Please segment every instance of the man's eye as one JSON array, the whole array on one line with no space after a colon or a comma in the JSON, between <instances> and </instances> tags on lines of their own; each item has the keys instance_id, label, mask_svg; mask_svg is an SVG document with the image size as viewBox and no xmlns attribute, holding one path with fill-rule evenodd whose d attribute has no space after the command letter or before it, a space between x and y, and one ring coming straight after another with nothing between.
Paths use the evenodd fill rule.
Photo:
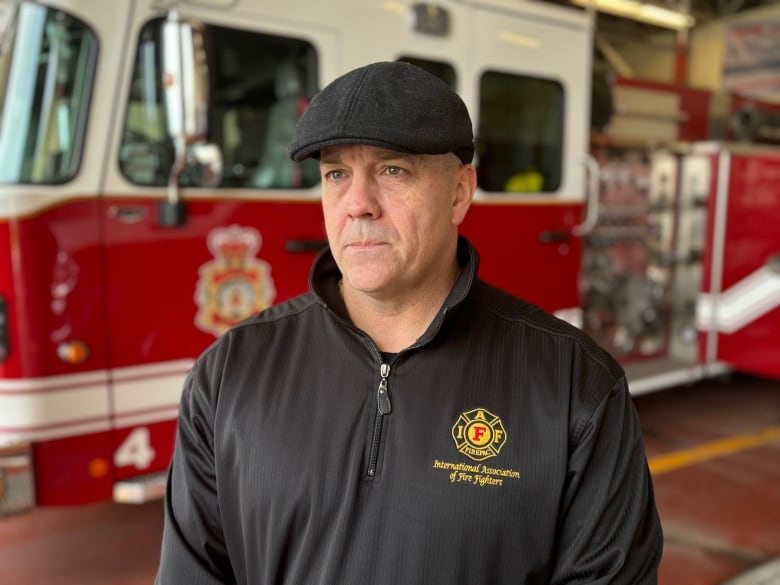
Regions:
<instances>
[{"instance_id":1,"label":"man's eye","mask_svg":"<svg viewBox=\"0 0 780 585\"><path fill-rule=\"evenodd\" d=\"M386 169L387 174L392 175L396 175L394 176L400 175L403 173L403 169L401 167L395 166L388 166Z\"/></svg>"},{"instance_id":2,"label":"man's eye","mask_svg":"<svg viewBox=\"0 0 780 585\"><path fill-rule=\"evenodd\" d=\"M325 172L324 177L329 180L339 180L344 177L344 172L339 170L332 170L332 171Z\"/></svg>"}]
</instances>

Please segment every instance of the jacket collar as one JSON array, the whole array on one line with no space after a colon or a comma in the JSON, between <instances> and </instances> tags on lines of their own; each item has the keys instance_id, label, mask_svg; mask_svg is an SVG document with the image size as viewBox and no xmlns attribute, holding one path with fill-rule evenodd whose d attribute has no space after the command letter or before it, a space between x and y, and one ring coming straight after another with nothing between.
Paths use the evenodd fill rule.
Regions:
<instances>
[{"instance_id":1,"label":"jacket collar","mask_svg":"<svg viewBox=\"0 0 780 585\"><path fill-rule=\"evenodd\" d=\"M435 335L449 311L460 304L465 300L473 286L477 276L479 264L479 257L478 253L470 241L463 236L459 236L457 248L458 261L462 268L461 272L453 287L430 327L420 339L419 344L425 343ZM329 248L320 252L315 260L310 273L309 282L309 288L318 303L344 320L349 322L346 309L338 289L342 275Z\"/></svg>"}]
</instances>

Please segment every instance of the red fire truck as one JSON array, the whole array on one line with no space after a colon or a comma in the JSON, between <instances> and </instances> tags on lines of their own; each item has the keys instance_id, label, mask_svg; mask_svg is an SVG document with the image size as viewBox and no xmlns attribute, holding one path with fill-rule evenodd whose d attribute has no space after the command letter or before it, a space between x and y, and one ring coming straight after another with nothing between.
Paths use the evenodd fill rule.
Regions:
<instances>
[{"instance_id":1,"label":"red fire truck","mask_svg":"<svg viewBox=\"0 0 780 585\"><path fill-rule=\"evenodd\" d=\"M581 325L624 361L636 394L735 369L780 376L777 363L778 297L778 226L780 154L747 154L718 145L665 151L637 157L631 150L602 149L589 153L590 81L593 20L588 12L531 1L495 0L272 2L257 0L51 0L0 2L0 504L0 515L43 505L71 505L110 499L135 503L161 495L173 445L178 401L184 376L197 355L231 325L257 311L303 292L314 253L324 245L317 166L290 162L285 151L295 121L319 88L345 71L376 60L410 61L441 77L461 94L475 122L479 189L463 230L481 252L483 278Z\"/></svg>"}]
</instances>

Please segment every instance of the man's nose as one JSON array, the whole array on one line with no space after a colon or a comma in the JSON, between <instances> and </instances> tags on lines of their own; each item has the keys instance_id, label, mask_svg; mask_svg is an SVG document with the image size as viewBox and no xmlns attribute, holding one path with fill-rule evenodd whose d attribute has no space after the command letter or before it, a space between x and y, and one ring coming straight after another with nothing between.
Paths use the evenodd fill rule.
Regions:
<instances>
[{"instance_id":1,"label":"man's nose","mask_svg":"<svg viewBox=\"0 0 780 585\"><path fill-rule=\"evenodd\" d=\"M375 218L379 217L381 210L378 202L379 186L375 178L370 173L355 173L352 178L349 191L347 207L347 213L352 217L366 217Z\"/></svg>"}]
</instances>

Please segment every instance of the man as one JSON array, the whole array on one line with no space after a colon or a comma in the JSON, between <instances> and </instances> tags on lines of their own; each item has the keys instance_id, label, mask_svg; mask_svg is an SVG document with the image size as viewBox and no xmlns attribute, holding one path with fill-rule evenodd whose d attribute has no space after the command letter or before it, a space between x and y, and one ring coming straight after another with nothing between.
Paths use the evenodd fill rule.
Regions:
<instances>
[{"instance_id":1,"label":"man","mask_svg":"<svg viewBox=\"0 0 780 585\"><path fill-rule=\"evenodd\" d=\"M293 159L320 158L322 201L329 247L313 264L309 293L269 309L230 330L199 358L185 383L177 442L169 479L159 583L330 584L654 584L663 542L640 430L621 369L611 357L573 327L477 279L477 251L457 234L476 189L471 121L462 100L441 81L413 66L400 63L377 63L349 72L323 89L300 119L290 150Z\"/></svg>"}]
</instances>

